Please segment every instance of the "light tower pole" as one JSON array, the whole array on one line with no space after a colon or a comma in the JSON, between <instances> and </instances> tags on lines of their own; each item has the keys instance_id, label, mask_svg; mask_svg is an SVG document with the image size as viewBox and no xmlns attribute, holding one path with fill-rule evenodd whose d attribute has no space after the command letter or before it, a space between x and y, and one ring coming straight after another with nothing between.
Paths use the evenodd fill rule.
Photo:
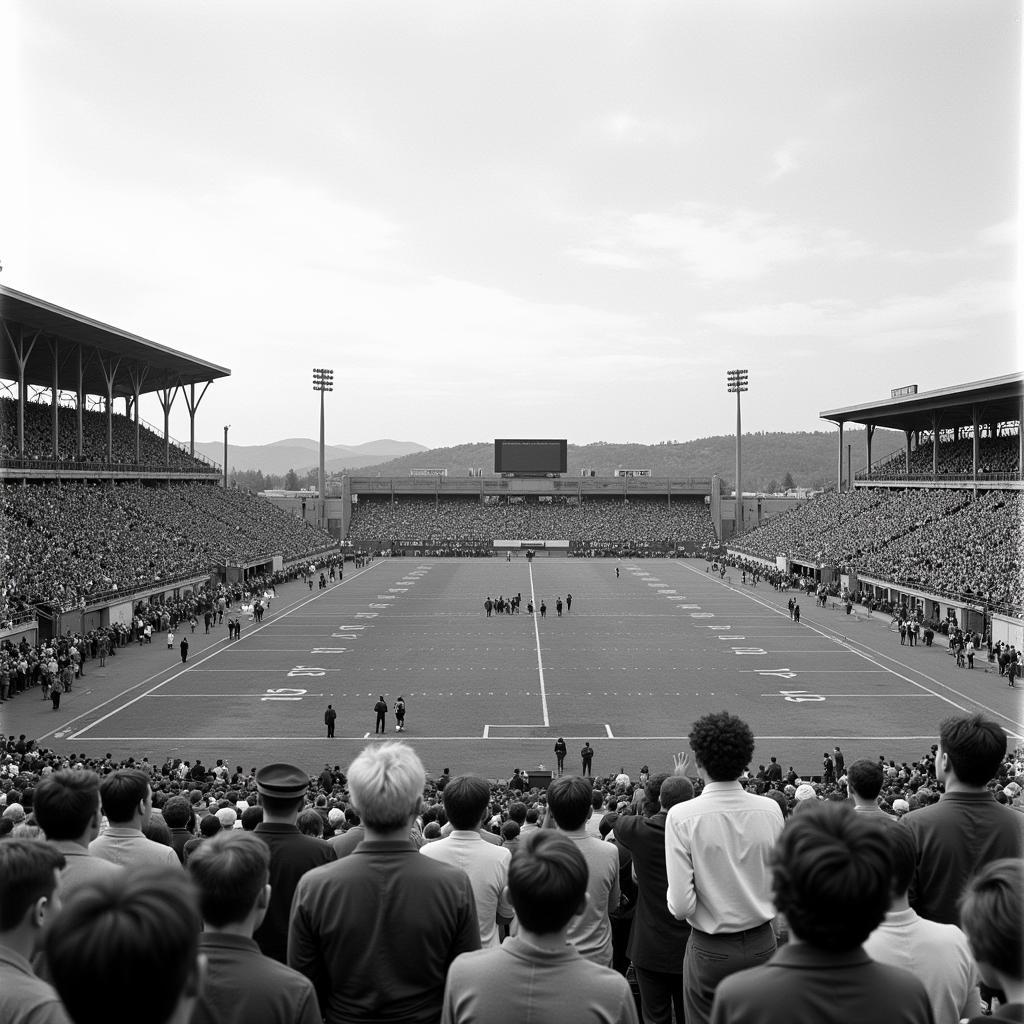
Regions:
<instances>
[{"instance_id":1,"label":"light tower pole","mask_svg":"<svg viewBox=\"0 0 1024 1024\"><path fill-rule=\"evenodd\" d=\"M319 492L318 501L318 524L322 529L326 529L325 504L325 428L324 393L333 391L333 370L321 368L313 368L313 390L320 393L320 432L318 488Z\"/></svg>"},{"instance_id":2,"label":"light tower pole","mask_svg":"<svg viewBox=\"0 0 1024 1024\"><path fill-rule=\"evenodd\" d=\"M740 535L744 532L743 527L743 520L741 460L741 415L740 394L748 390L748 370L735 369L727 371L728 393L736 393L736 444L735 467L735 504L734 527L736 535Z\"/></svg>"},{"instance_id":3,"label":"light tower pole","mask_svg":"<svg viewBox=\"0 0 1024 1024\"><path fill-rule=\"evenodd\" d=\"M224 464L223 468L224 486L225 491L228 487L228 432L231 425L224 425Z\"/></svg>"}]
</instances>

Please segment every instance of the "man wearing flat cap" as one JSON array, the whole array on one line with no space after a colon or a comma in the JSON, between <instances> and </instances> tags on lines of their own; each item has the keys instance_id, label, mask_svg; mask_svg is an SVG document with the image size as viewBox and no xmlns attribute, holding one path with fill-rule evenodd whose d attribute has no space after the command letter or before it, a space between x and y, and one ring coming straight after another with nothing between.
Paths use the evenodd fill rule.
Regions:
<instances>
[{"instance_id":1,"label":"man wearing flat cap","mask_svg":"<svg viewBox=\"0 0 1024 1024\"><path fill-rule=\"evenodd\" d=\"M322 840L301 833L296 824L297 816L303 807L310 779L302 769L286 763L275 763L263 767L256 774L256 785L263 811L263 819L254 832L270 849L269 882L271 886L270 902L264 920L253 936L264 954L283 963L287 960L288 921L293 895L300 879L306 872L336 859L335 851Z\"/></svg>"}]
</instances>

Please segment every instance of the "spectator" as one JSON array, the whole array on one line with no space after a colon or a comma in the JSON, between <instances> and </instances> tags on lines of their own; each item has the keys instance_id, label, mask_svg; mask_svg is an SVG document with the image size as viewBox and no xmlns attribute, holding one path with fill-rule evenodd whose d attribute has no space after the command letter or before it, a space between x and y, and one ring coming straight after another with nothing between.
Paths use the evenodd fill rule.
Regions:
<instances>
[{"instance_id":1,"label":"spectator","mask_svg":"<svg viewBox=\"0 0 1024 1024\"><path fill-rule=\"evenodd\" d=\"M690 928L686 922L678 920L668 911L665 845L665 824L668 811L677 804L693 798L693 785L685 775L655 775L646 785L647 804L657 809L648 817L620 815L615 826L615 839L632 854L638 887L637 904L627 954L634 967L641 998L641 1008L644 1024L672 1024L673 1012L678 1022L685 1021L683 994L683 965Z\"/></svg>"},{"instance_id":2,"label":"spectator","mask_svg":"<svg viewBox=\"0 0 1024 1024\"><path fill-rule=\"evenodd\" d=\"M619 854L615 847L588 833L586 829L587 822L594 812L591 799L593 790L590 780L577 776L563 776L550 783L547 792L548 805L556 827L577 845L587 864L589 876L587 889L588 898L585 910L568 925L568 939L584 957L601 966L611 967L613 954L610 913L618 908L620 895L619 880Z\"/></svg>"},{"instance_id":3,"label":"spectator","mask_svg":"<svg viewBox=\"0 0 1024 1024\"><path fill-rule=\"evenodd\" d=\"M699 797L672 806L666 818L667 907L672 914L692 926L684 961L684 996L687 1024L701 1024L709 1020L715 990L721 979L744 968L766 962L776 950L776 940L771 926L775 911L770 900L769 855L783 828L783 816L776 802L745 792L738 780L753 757L754 736L747 724L725 711L697 719L688 738L698 769L709 779Z\"/></svg>"},{"instance_id":4,"label":"spectator","mask_svg":"<svg viewBox=\"0 0 1024 1024\"><path fill-rule=\"evenodd\" d=\"M519 933L500 946L461 955L452 963L445 990L442 1024L489 1024L494 1021L522 1019L537 1024L562 1024L566 1021L600 1024L636 1024L636 1010L629 986L618 974L584 959L569 938L568 929L573 917L584 911L587 901L588 867L577 843L552 831L539 831L527 836L513 857L509 872L509 891L519 923Z\"/></svg>"},{"instance_id":5,"label":"spectator","mask_svg":"<svg viewBox=\"0 0 1024 1024\"><path fill-rule=\"evenodd\" d=\"M991 861L1006 857L1020 857L1024 851L1024 816L996 803L986 784L997 775L1008 745L1005 731L996 722L979 715L946 718L941 724L935 763L936 779L946 787L939 803L913 811L905 816L902 823L912 831L917 846L917 866L910 892L910 905L924 918L946 924L958 923L957 904L970 875Z\"/></svg>"},{"instance_id":6,"label":"spectator","mask_svg":"<svg viewBox=\"0 0 1024 1024\"><path fill-rule=\"evenodd\" d=\"M850 765L847 777L847 786L853 801L855 811L888 826L896 824L897 819L881 810L878 804L878 797L881 791L884 777L881 765L869 759L859 759Z\"/></svg>"},{"instance_id":7,"label":"spectator","mask_svg":"<svg viewBox=\"0 0 1024 1024\"><path fill-rule=\"evenodd\" d=\"M892 862L884 827L855 813L847 804L815 802L788 821L773 856L772 879L775 904L799 942L785 944L768 963L726 977L717 987L712 1014L712 1024L791 1024L795 1021L829 1022L884 1021L888 1024L932 1024L931 1006L921 981L899 968L874 962L861 945L884 917L890 898Z\"/></svg>"},{"instance_id":8,"label":"spectator","mask_svg":"<svg viewBox=\"0 0 1024 1024\"><path fill-rule=\"evenodd\" d=\"M64 855L58 850L37 840L6 838L0 841L0 1019L7 1024L68 1024L68 1019L53 988L34 974L30 963L60 906L60 871L65 865Z\"/></svg>"},{"instance_id":9,"label":"spectator","mask_svg":"<svg viewBox=\"0 0 1024 1024\"><path fill-rule=\"evenodd\" d=\"M171 837L171 845L179 859L183 863L183 853L186 843L194 837L194 826L195 820L189 800L185 797L177 796L168 800L162 809L163 818L169 829Z\"/></svg>"},{"instance_id":10,"label":"spectator","mask_svg":"<svg viewBox=\"0 0 1024 1024\"><path fill-rule=\"evenodd\" d=\"M456 955L480 947L480 935L471 883L465 872L420 855L409 839L409 829L419 810L425 779L423 766L413 749L398 741L366 747L347 771L350 795L365 828L365 837L355 854L309 872L299 881L292 908L288 947L289 964L313 980L327 1024L358 1024L363 1021L400 1020L408 1024L429 1024L440 1017L445 977Z\"/></svg>"},{"instance_id":11,"label":"spectator","mask_svg":"<svg viewBox=\"0 0 1024 1024\"><path fill-rule=\"evenodd\" d=\"M1024 1019L1024 914L1022 910L1021 894L1024 889L1024 873L1020 859L1001 859L987 864L968 883L960 903L960 918L982 978L986 985L1002 993L1007 999L989 1016L973 1017L969 1024L1017 1024Z\"/></svg>"},{"instance_id":12,"label":"spectator","mask_svg":"<svg viewBox=\"0 0 1024 1024\"><path fill-rule=\"evenodd\" d=\"M315 992L309 980L287 966L261 954L252 936L270 903L269 869L270 854L266 844L252 834L227 831L203 844L189 859L188 872L197 889L203 925L199 948L207 963L202 992L190 1024L318 1024L321 1020Z\"/></svg>"},{"instance_id":13,"label":"spectator","mask_svg":"<svg viewBox=\"0 0 1024 1024\"><path fill-rule=\"evenodd\" d=\"M123 868L89 852L90 843L98 836L102 817L100 802L100 779L94 771L65 769L43 776L35 790L34 813L49 842L65 856L65 866L61 876L61 896L65 900L83 885L94 881L123 875Z\"/></svg>"},{"instance_id":14,"label":"spectator","mask_svg":"<svg viewBox=\"0 0 1024 1024\"><path fill-rule=\"evenodd\" d=\"M287 963L287 952L289 912L298 883L307 872L335 860L334 850L322 841L301 833L296 824L309 784L309 777L301 768L285 763L274 763L261 768L256 775L256 786L263 808L263 818L253 833L266 843L270 852L270 874L271 894L270 903L262 922L255 930L254 937L263 954L283 963Z\"/></svg>"},{"instance_id":15,"label":"spectator","mask_svg":"<svg viewBox=\"0 0 1024 1024\"><path fill-rule=\"evenodd\" d=\"M887 828L886 833L892 859L892 901L884 919L862 945L866 954L876 961L905 969L922 981L932 1006L935 1024L957 1024L962 1018L979 1014L981 1007L976 970L966 938L959 928L953 925L936 923L922 918L910 907L907 892L915 870L916 850L913 836L907 828Z\"/></svg>"},{"instance_id":16,"label":"spectator","mask_svg":"<svg viewBox=\"0 0 1024 1024\"><path fill-rule=\"evenodd\" d=\"M490 787L486 780L472 776L457 776L450 781L443 791L444 808L453 829L449 836L421 848L419 852L432 859L462 869L469 877L475 898L482 949L494 947L500 944L499 928L506 929L511 923L513 912L506 890L510 852L503 847L486 842L479 831L488 813L491 795Z\"/></svg>"},{"instance_id":17,"label":"spectator","mask_svg":"<svg viewBox=\"0 0 1024 1024\"><path fill-rule=\"evenodd\" d=\"M136 867L147 865L181 868L181 864L173 848L147 838L143 832L143 827L148 824L152 810L152 791L149 776L140 769L129 768L115 771L104 777L100 784L101 807L110 826L89 844L89 854L124 867Z\"/></svg>"},{"instance_id":18,"label":"spectator","mask_svg":"<svg viewBox=\"0 0 1024 1024\"><path fill-rule=\"evenodd\" d=\"M179 868L172 873L155 866L141 866L120 877L90 883L71 897L58 917L59 927L48 930L44 948L56 989L74 1024L137 1024L141 1016L149 1024L189 1024L201 984L202 971L197 954L200 921L192 888Z\"/></svg>"}]
</instances>

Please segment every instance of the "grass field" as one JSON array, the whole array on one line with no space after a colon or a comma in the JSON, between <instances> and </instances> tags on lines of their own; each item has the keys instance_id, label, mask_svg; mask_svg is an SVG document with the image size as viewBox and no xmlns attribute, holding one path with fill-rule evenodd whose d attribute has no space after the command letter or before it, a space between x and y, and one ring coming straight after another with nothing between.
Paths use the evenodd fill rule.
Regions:
<instances>
[{"instance_id":1,"label":"grass field","mask_svg":"<svg viewBox=\"0 0 1024 1024\"><path fill-rule=\"evenodd\" d=\"M802 602L802 622L791 622L784 594L707 574L703 561L538 559L531 565L524 560L380 560L320 592L295 583L281 589L262 625L246 622L240 640L227 642L226 624L194 635L188 665L160 638L141 650L127 650L100 669L94 661L56 714L39 700L22 698L6 706L4 731L33 734L58 750L162 759L168 755L252 766L275 760L293 760L312 770L328 762L346 764L373 735L375 700L404 695L409 709L404 738L415 745L430 770L474 771L491 778L510 774L512 766L552 768L554 740L563 735L569 745L568 770L580 769L579 749L587 739L595 748L595 773L669 765L697 715L725 708L746 718L758 738L754 767L773 754L805 775L820 773L822 752L839 743L849 762L858 756L916 758L933 744L939 720L950 714L980 708L997 719L1017 742L1024 734L1020 696L978 658L973 673L957 669L943 646L902 648L887 621ZM484 617L483 598L522 593L522 614ZM330 701L339 713L336 738L327 740L322 714ZM556 617L555 600L572 592L572 611ZM528 600L548 605L546 618L525 614Z\"/></svg>"}]
</instances>

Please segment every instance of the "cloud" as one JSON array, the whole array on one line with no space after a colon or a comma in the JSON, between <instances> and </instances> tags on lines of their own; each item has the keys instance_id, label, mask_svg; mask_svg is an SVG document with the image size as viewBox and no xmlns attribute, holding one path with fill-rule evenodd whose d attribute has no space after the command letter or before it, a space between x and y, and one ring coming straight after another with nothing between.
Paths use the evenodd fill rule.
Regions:
<instances>
[{"instance_id":1,"label":"cloud","mask_svg":"<svg viewBox=\"0 0 1024 1024\"><path fill-rule=\"evenodd\" d=\"M801 168L800 154L806 149L806 143L801 140L791 140L775 151L772 156L773 169L766 179L768 183L773 183Z\"/></svg>"},{"instance_id":2,"label":"cloud","mask_svg":"<svg viewBox=\"0 0 1024 1024\"><path fill-rule=\"evenodd\" d=\"M741 335L769 338L782 344L796 338L856 342L860 348L883 349L891 345L930 342L948 342L955 337L974 337L979 319L1009 313L1014 309L1014 287L1007 281L963 281L942 292L931 295L894 295L870 307L843 299L825 299L804 303L788 302L731 310L705 312L696 318L702 323Z\"/></svg>"},{"instance_id":3,"label":"cloud","mask_svg":"<svg viewBox=\"0 0 1024 1024\"><path fill-rule=\"evenodd\" d=\"M610 114L598 121L596 125L596 133L602 140L618 145L645 146L657 145L675 147L681 145L692 134L675 123L656 117L640 118L627 111L619 111Z\"/></svg>"},{"instance_id":4,"label":"cloud","mask_svg":"<svg viewBox=\"0 0 1024 1024\"><path fill-rule=\"evenodd\" d=\"M815 230L781 221L772 214L741 208L729 210L690 202L669 213L649 212L633 214L612 213L591 221L592 237L587 243L567 249L569 255L584 262L632 269L683 266L699 283L715 283L758 280L778 267L824 257L846 259L864 256L870 248L847 231L836 229Z\"/></svg>"}]
</instances>

